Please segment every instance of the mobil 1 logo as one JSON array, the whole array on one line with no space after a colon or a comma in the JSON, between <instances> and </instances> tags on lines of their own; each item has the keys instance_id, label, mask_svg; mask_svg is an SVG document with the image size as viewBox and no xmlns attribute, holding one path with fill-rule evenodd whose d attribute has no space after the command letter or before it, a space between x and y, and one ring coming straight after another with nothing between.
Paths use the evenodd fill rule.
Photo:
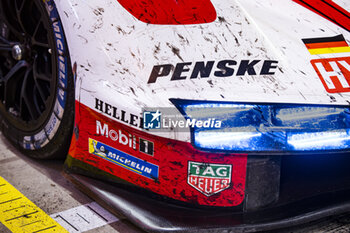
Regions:
<instances>
[{"instance_id":1,"label":"mobil 1 logo","mask_svg":"<svg viewBox=\"0 0 350 233\"><path fill-rule=\"evenodd\" d=\"M229 188L231 184L232 165L228 164L218 164L202 163L189 161L188 168L188 184L206 196L210 196L217 193Z\"/></svg>"},{"instance_id":2,"label":"mobil 1 logo","mask_svg":"<svg viewBox=\"0 0 350 233\"><path fill-rule=\"evenodd\" d=\"M146 140L142 138L139 138L139 151L152 156L154 155L154 143L150 141Z\"/></svg>"}]
</instances>

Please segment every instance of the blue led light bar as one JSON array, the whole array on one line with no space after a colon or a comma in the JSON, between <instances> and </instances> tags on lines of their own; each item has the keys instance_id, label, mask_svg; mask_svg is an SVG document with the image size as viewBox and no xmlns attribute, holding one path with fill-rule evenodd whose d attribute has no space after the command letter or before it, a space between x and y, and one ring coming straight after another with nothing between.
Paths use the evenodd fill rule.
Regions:
<instances>
[{"instance_id":1,"label":"blue led light bar","mask_svg":"<svg viewBox=\"0 0 350 233\"><path fill-rule=\"evenodd\" d=\"M204 128L192 127L192 139L195 146L202 149L211 150L241 152L257 151L261 152L308 151L317 151L346 150L350 149L350 112L348 107L342 106L286 104L219 103L179 100L173 99L172 101L184 115L187 119L204 121L210 118L221 122L220 128Z\"/></svg>"},{"instance_id":2,"label":"blue led light bar","mask_svg":"<svg viewBox=\"0 0 350 233\"><path fill-rule=\"evenodd\" d=\"M350 137L349 132L345 131L341 132L323 132L309 133L305 133L293 134L288 136L288 143L296 149L309 149L309 150L321 148L326 149L345 149L349 148Z\"/></svg>"}]
</instances>

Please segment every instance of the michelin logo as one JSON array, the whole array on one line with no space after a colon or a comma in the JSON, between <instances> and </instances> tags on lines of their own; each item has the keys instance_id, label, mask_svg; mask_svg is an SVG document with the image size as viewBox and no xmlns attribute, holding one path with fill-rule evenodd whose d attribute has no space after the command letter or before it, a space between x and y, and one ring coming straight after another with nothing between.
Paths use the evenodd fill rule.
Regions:
<instances>
[{"instance_id":1,"label":"michelin logo","mask_svg":"<svg viewBox=\"0 0 350 233\"><path fill-rule=\"evenodd\" d=\"M98 156L111 162L117 165L133 172L151 179L158 179L158 174L159 168L155 165L135 157L118 150L102 143L96 140L89 138L89 153Z\"/></svg>"}]
</instances>

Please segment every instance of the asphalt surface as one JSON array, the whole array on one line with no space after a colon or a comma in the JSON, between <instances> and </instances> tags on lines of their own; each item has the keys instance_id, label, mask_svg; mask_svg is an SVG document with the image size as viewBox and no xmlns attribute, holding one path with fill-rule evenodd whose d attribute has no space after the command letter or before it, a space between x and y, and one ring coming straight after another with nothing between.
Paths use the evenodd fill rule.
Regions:
<instances>
[{"instance_id":1,"label":"asphalt surface","mask_svg":"<svg viewBox=\"0 0 350 233\"><path fill-rule=\"evenodd\" d=\"M62 175L63 171L63 161L39 161L28 158L21 153L6 140L0 132L0 175L18 190L45 212L49 215L65 211L94 201L81 192L70 182ZM107 225L87 231L85 232L94 233L111 233L115 232L128 233L141 233L142 231L133 226L124 219L118 219L117 221ZM0 232L5 233L12 232L0 223Z\"/></svg>"},{"instance_id":2,"label":"asphalt surface","mask_svg":"<svg viewBox=\"0 0 350 233\"><path fill-rule=\"evenodd\" d=\"M81 192L69 181L63 175L63 161L40 161L31 159L25 156L9 143L0 132L0 176L5 179L46 213L51 215L93 202L91 199ZM341 232L350 232L350 213L339 216L333 216L326 219L323 219L304 225L286 229L280 229L269 233L280 233L296 232L300 233L313 232L326 232L330 233ZM126 233L142 233L143 231L132 225L125 219L119 219L110 224L89 230L84 232L109 233L117 232ZM0 223L0 233L6 233L11 232L5 226Z\"/></svg>"}]
</instances>

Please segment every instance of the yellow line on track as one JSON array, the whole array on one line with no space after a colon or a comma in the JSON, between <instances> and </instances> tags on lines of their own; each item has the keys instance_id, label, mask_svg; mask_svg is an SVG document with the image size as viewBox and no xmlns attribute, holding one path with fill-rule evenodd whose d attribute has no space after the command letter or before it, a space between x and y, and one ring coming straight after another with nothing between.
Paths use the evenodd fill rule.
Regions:
<instances>
[{"instance_id":1,"label":"yellow line on track","mask_svg":"<svg viewBox=\"0 0 350 233\"><path fill-rule=\"evenodd\" d=\"M0 176L0 222L6 226L10 230L15 233L44 233L51 232L68 233L68 231L66 230L48 215L27 198L9 183L4 179Z\"/></svg>"}]
</instances>

